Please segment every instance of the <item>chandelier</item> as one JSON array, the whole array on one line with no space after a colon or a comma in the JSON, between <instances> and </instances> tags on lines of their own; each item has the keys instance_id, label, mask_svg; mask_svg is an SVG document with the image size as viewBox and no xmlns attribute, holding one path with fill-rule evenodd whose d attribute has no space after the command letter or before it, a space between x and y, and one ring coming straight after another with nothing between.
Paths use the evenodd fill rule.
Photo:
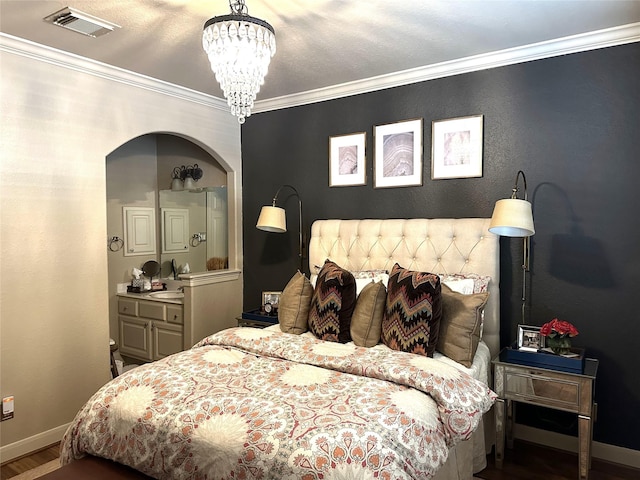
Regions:
<instances>
[{"instance_id":1,"label":"chandelier","mask_svg":"<svg viewBox=\"0 0 640 480\"><path fill-rule=\"evenodd\" d=\"M212 70L222 89L232 114L237 116L240 124L244 123L246 117L250 117L254 101L267 73L270 60L276 51L275 32L272 26L265 21L248 15L248 10L243 0L229 1L232 14L213 17L205 23L203 34L203 47L208 56Z\"/></svg>"}]
</instances>

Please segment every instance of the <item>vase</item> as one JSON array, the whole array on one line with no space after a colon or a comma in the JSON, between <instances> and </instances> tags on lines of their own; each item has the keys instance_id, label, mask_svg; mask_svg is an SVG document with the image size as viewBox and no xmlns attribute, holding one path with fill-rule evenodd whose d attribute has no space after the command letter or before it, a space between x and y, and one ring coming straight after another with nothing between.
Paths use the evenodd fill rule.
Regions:
<instances>
[{"instance_id":1,"label":"vase","mask_svg":"<svg viewBox=\"0 0 640 480\"><path fill-rule=\"evenodd\" d=\"M571 345L571 338L568 336L553 336L555 337L548 336L546 339L546 347L550 348L554 353L560 355L564 355L570 353Z\"/></svg>"}]
</instances>

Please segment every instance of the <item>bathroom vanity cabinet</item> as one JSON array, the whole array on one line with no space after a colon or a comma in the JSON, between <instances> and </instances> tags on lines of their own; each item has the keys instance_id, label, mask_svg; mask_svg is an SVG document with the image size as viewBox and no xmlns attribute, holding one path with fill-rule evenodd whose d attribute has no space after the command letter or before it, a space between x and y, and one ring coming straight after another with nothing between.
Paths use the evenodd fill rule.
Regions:
<instances>
[{"instance_id":1,"label":"bathroom vanity cabinet","mask_svg":"<svg viewBox=\"0 0 640 480\"><path fill-rule=\"evenodd\" d=\"M139 299L128 296L118 296L118 318L120 345L120 352L124 355L145 361L154 361L183 350L184 336L184 308L182 304L162 301Z\"/></svg>"},{"instance_id":2,"label":"bathroom vanity cabinet","mask_svg":"<svg viewBox=\"0 0 640 480\"><path fill-rule=\"evenodd\" d=\"M127 357L145 362L154 361L190 348L204 338L225 329L237 326L236 318L242 311L242 279L240 270L221 270L212 272L181 275L182 299L158 297L162 292L147 294L120 292L115 295L113 306L113 337L117 337L120 353Z\"/></svg>"}]
</instances>

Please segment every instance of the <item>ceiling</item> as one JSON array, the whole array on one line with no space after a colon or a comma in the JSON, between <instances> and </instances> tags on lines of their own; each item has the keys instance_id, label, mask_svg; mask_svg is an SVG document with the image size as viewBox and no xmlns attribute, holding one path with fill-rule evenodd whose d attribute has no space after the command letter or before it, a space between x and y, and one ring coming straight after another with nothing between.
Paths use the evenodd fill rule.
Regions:
<instances>
[{"instance_id":1,"label":"ceiling","mask_svg":"<svg viewBox=\"0 0 640 480\"><path fill-rule=\"evenodd\" d=\"M249 14L268 21L276 30L277 50L258 100L272 99L464 58L622 25L640 22L640 0L520 0L516 1L440 0L368 0L359 2L342 0L246 0ZM4 33L217 97L223 97L210 69L201 42L202 26L209 17L231 13L228 0L0 0L0 31ZM121 26L113 32L96 39L43 22L43 18L67 6L71 7Z\"/></svg>"}]
</instances>

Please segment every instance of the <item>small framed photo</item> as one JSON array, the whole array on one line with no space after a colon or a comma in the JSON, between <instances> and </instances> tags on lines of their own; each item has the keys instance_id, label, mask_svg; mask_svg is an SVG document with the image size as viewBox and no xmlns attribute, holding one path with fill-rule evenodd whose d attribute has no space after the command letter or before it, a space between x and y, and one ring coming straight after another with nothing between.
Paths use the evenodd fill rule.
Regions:
<instances>
[{"instance_id":1,"label":"small framed photo","mask_svg":"<svg viewBox=\"0 0 640 480\"><path fill-rule=\"evenodd\" d=\"M366 185L366 132L356 133L329 137L329 187Z\"/></svg>"},{"instance_id":2,"label":"small framed photo","mask_svg":"<svg viewBox=\"0 0 640 480\"><path fill-rule=\"evenodd\" d=\"M518 325L518 340L517 344L519 350L536 352L544 348L544 337L540 333L540 327L524 325Z\"/></svg>"},{"instance_id":3,"label":"small framed photo","mask_svg":"<svg viewBox=\"0 0 640 480\"><path fill-rule=\"evenodd\" d=\"M423 118L382 125L374 126L374 188L417 186L422 186L423 156L423 145L422 141L423 131Z\"/></svg>"},{"instance_id":4,"label":"small framed photo","mask_svg":"<svg viewBox=\"0 0 640 480\"><path fill-rule=\"evenodd\" d=\"M472 116L436 121L432 122L432 146L431 179L444 179L461 178L482 177L483 157L483 115Z\"/></svg>"},{"instance_id":5,"label":"small framed photo","mask_svg":"<svg viewBox=\"0 0 640 480\"><path fill-rule=\"evenodd\" d=\"M261 306L263 311L266 304L277 307L279 303L279 299L282 292L280 291L263 291L262 294L262 301Z\"/></svg>"}]
</instances>

